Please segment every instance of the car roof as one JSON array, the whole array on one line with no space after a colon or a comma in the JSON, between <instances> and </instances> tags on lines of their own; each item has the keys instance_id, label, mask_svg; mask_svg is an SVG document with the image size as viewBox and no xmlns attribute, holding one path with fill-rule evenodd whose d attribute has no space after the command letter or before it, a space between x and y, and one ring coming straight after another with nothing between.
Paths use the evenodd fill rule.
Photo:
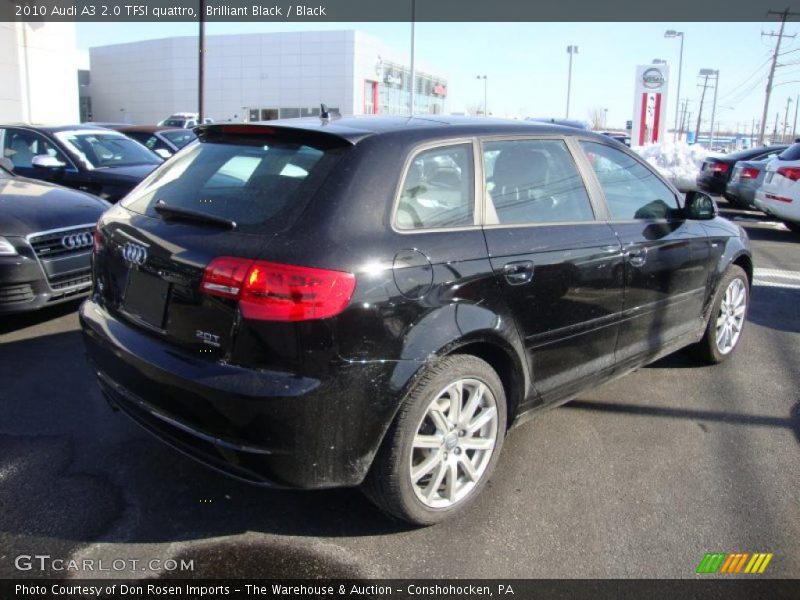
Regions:
<instances>
[{"instance_id":1,"label":"car roof","mask_svg":"<svg viewBox=\"0 0 800 600\"><path fill-rule=\"evenodd\" d=\"M109 125L108 128L124 133L152 133L170 131L177 131L184 132L189 130L180 128L168 126L148 125Z\"/></svg>"},{"instance_id":2,"label":"car roof","mask_svg":"<svg viewBox=\"0 0 800 600\"><path fill-rule=\"evenodd\" d=\"M25 123L17 123L15 124L6 124L0 125L0 127L12 127L21 128L50 133L55 133L65 131L96 131L105 129L109 129L99 124L84 124L62 125L36 125Z\"/></svg>"},{"instance_id":3,"label":"car roof","mask_svg":"<svg viewBox=\"0 0 800 600\"><path fill-rule=\"evenodd\" d=\"M253 122L244 124L220 123L201 125L194 129L196 133L230 130L234 133L250 129L254 132L258 128L291 128L339 137L354 144L364 139L375 135L399 132L407 132L413 134L420 139L435 139L460 136L485 135L512 135L517 134L540 135L563 135L568 136L585 135L596 136L592 132L574 128L540 122L481 117L427 115L423 116L358 116L336 117L329 119L314 117Z\"/></svg>"}]
</instances>

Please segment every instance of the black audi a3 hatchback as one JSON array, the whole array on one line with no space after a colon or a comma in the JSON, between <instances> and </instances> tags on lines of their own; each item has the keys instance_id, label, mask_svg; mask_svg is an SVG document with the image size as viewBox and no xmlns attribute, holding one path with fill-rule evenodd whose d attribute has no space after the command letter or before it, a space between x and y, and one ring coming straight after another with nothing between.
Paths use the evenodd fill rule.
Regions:
<instances>
[{"instance_id":1,"label":"black audi a3 hatchback","mask_svg":"<svg viewBox=\"0 0 800 600\"><path fill-rule=\"evenodd\" d=\"M91 195L51 184L19 177L0 166L0 313L29 311L87 296L91 287L91 257L95 224L100 216L110 205L106 202Z\"/></svg>"},{"instance_id":2,"label":"black audi a3 hatchback","mask_svg":"<svg viewBox=\"0 0 800 600\"><path fill-rule=\"evenodd\" d=\"M89 359L106 399L161 439L210 466L255 484L308 489L358 485L387 513L416 524L433 524L459 511L477 496L493 472L509 427L586 389L689 345L710 363L725 360L737 345L743 329L753 268L748 239L741 228L718 216L712 199L698 192L685 198L637 156L608 137L577 129L528 122L430 117L354 117L199 127L199 142L164 164L97 223L93 292L79 311Z\"/></svg>"}]
</instances>

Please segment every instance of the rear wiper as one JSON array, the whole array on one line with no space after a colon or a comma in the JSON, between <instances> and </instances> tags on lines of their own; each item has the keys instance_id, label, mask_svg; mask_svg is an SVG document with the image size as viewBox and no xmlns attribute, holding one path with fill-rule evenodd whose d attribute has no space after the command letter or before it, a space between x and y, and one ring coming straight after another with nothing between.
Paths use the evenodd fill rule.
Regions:
<instances>
[{"instance_id":1,"label":"rear wiper","mask_svg":"<svg viewBox=\"0 0 800 600\"><path fill-rule=\"evenodd\" d=\"M200 212L189 209L168 206L164 201L160 201L154 206L154 210L166 219L182 220L203 223L233 230L237 229L237 225L235 221L221 217Z\"/></svg>"}]
</instances>

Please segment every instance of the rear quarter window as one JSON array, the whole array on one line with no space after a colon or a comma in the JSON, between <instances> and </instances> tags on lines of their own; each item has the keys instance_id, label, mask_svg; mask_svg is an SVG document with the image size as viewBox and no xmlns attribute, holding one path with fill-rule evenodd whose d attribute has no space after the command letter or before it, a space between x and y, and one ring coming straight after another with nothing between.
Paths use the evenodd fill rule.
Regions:
<instances>
[{"instance_id":1,"label":"rear quarter window","mask_svg":"<svg viewBox=\"0 0 800 600\"><path fill-rule=\"evenodd\" d=\"M322 149L300 143L276 141L242 144L207 142L196 144L171 160L155 172L130 194L122 204L131 211L156 217L154 206L159 202L176 207L233 220L242 231L274 230L289 225L303 209L317 191L343 152L342 148Z\"/></svg>"}]
</instances>

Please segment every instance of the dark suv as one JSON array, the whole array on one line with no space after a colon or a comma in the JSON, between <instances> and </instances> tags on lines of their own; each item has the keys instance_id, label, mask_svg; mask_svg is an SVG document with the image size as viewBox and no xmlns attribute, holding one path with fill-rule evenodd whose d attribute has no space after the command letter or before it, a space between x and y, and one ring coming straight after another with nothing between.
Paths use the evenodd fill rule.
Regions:
<instances>
[{"instance_id":1,"label":"dark suv","mask_svg":"<svg viewBox=\"0 0 800 600\"><path fill-rule=\"evenodd\" d=\"M717 216L714 201L700 192L683 199L667 181L624 147L605 136L566 127L485 119L364 117L199 127L199 141L159 168L98 223L94 294L80 309L89 360L107 399L160 438L212 467L256 484L309 489L362 485L369 497L390 514L421 525L436 522L463 508L485 484L499 456L507 428L536 412L690 344L706 361L721 362L736 346L743 327L753 266L744 230Z\"/></svg>"}]
</instances>

